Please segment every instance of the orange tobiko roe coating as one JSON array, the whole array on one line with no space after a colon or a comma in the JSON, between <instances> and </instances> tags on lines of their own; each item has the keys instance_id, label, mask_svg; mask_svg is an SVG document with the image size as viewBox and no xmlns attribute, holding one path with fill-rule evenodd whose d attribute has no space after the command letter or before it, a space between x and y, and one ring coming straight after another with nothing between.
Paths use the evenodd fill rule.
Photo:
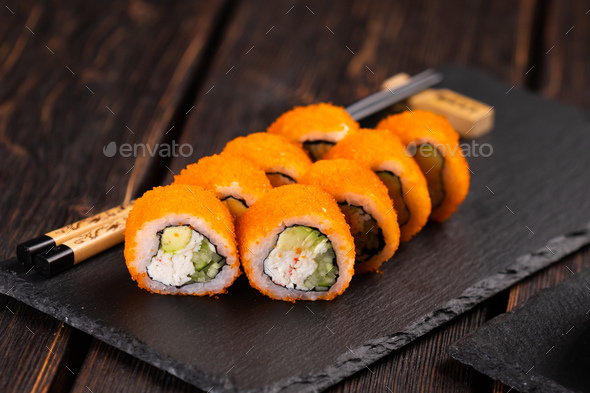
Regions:
<instances>
[{"instance_id":1,"label":"orange tobiko roe coating","mask_svg":"<svg viewBox=\"0 0 590 393\"><path fill-rule=\"evenodd\" d=\"M180 174L175 176L173 184L184 184L200 186L211 191L215 192L218 197L222 199L227 196L223 191L224 188L234 188L237 183L241 189L242 198L250 205L269 191L272 187L264 171L252 162L242 157L231 154L221 153L223 154L209 156L201 158L197 163L189 165L180 172Z\"/></svg>"},{"instance_id":2,"label":"orange tobiko roe coating","mask_svg":"<svg viewBox=\"0 0 590 393\"><path fill-rule=\"evenodd\" d=\"M171 185L162 187L155 187L136 200L126 220L125 233L125 244L124 255L128 269L133 280L137 281L140 287L156 294L151 288L144 286L139 277L148 273L140 272L131 264L136 258L135 252L137 245L136 235L145 224L171 214L187 214L202 218L210 225L212 230L228 241L231 256L236 256L233 266L239 262L236 240L235 241L233 218L226 206L211 192L200 187L191 185ZM203 293L212 296L219 293ZM181 292L177 295L186 295ZM228 283L227 288L232 284Z\"/></svg>"},{"instance_id":3,"label":"orange tobiko roe coating","mask_svg":"<svg viewBox=\"0 0 590 393\"><path fill-rule=\"evenodd\" d=\"M340 141L325 154L323 158L328 160L340 158L352 159L369 167L375 172L387 170L399 177L402 184L404 193L403 198L410 213L410 217L407 223L400 227L400 233L401 241L408 241L424 227L431 212L431 202L426 180L417 163L410 157L404 155L404 147L400 139L392 133L386 130L360 129L357 133L348 135Z\"/></svg>"},{"instance_id":4,"label":"orange tobiko roe coating","mask_svg":"<svg viewBox=\"0 0 590 393\"><path fill-rule=\"evenodd\" d=\"M284 113L275 120L267 129L269 133L282 135L295 142L303 142L307 140L305 136L312 132L329 133L335 132L337 133L345 131L348 133L356 132L359 128L359 124L348 114L343 107L336 106L329 103L319 103L311 105L295 107L291 110Z\"/></svg>"},{"instance_id":5,"label":"orange tobiko roe coating","mask_svg":"<svg viewBox=\"0 0 590 393\"><path fill-rule=\"evenodd\" d=\"M393 203L389 196L387 188L373 171L368 167L356 161L345 159L334 159L332 160L322 160L313 164L310 169L301 179L300 184L310 184L319 186L331 195L340 203L347 202L353 205L361 205L365 211L373 216L382 231L385 242L385 246L379 253L360 265L355 265L355 272L360 273L377 270L383 262L392 257L399 245L400 231L395 210L393 208ZM358 203L352 203L346 199L354 194L360 197L352 197ZM359 202L364 200L364 207ZM370 200L372 205L366 202L366 200ZM369 210L373 205L374 211Z\"/></svg>"},{"instance_id":6,"label":"orange tobiko roe coating","mask_svg":"<svg viewBox=\"0 0 590 393\"><path fill-rule=\"evenodd\" d=\"M273 173L278 172L287 175L296 180L309 169L311 163L310 159L299 143L293 143L283 136L264 132L257 132L242 137L238 137L227 143L223 150L223 154L227 153L240 156L251 161L262 169L267 173Z\"/></svg>"},{"instance_id":7,"label":"orange tobiko roe coating","mask_svg":"<svg viewBox=\"0 0 590 393\"><path fill-rule=\"evenodd\" d=\"M338 264L340 271L340 276L352 276L354 272L354 239L350 233L350 229L334 198L317 186L310 185L292 184L273 189L237 220L236 235L238 242L238 246L242 256L242 266L252 286L268 297L280 300L295 301L295 298L285 299L275 296L271 291L260 286L254 278L253 264L258 262L251 259L250 249L254 249L259 241L267 236L269 232L283 225L285 220L292 217L307 216L313 217L317 222L330 222L330 229L322 231L330 240L334 236L340 237L341 243L332 245L337 257L345 260ZM348 287L349 281L338 291L329 291L317 299L330 300L341 294ZM345 267L347 274L343 274Z\"/></svg>"},{"instance_id":8,"label":"orange tobiko roe coating","mask_svg":"<svg viewBox=\"0 0 590 393\"><path fill-rule=\"evenodd\" d=\"M438 222L443 222L453 214L468 195L470 181L469 166L459 145L459 136L444 116L438 115L428 111L414 110L413 112L407 111L387 117L379 122L376 128L389 130L399 136L402 141L406 146L413 142L417 145L428 143L437 147L444 157L445 163L443 170L443 182L446 195L441 205L432 211L431 218Z\"/></svg>"}]
</instances>

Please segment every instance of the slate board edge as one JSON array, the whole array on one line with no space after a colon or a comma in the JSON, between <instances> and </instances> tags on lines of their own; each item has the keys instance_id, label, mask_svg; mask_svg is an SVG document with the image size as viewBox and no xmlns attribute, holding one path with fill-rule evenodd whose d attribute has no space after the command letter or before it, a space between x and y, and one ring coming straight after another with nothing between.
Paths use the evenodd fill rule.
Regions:
<instances>
[{"instance_id":1,"label":"slate board edge","mask_svg":"<svg viewBox=\"0 0 590 393\"><path fill-rule=\"evenodd\" d=\"M506 361L490 355L484 350L475 346L474 336L483 330L494 329L499 325L507 323L506 318L518 318L518 314L526 309L533 303L541 302L549 296L553 295L563 287L572 285L572 282L580 278L579 274L590 273L590 268L585 268L575 276L569 277L562 282L542 290L524 303L517 306L510 311L497 316L475 331L464 336L449 346L448 352L454 359L470 366L496 380L524 392L532 391L539 392L554 392L573 393L577 391L565 387L559 383L536 372L533 368L526 370L516 363Z\"/></svg>"},{"instance_id":2,"label":"slate board edge","mask_svg":"<svg viewBox=\"0 0 590 393\"><path fill-rule=\"evenodd\" d=\"M470 366L493 379L498 380L504 384L519 391L528 392L532 390L539 393L574 393L576 392L566 388L552 380L536 373L532 370L526 370L522 368L517 364L505 362L489 356L481 350L472 347L470 340L477 331L465 336L449 346L448 352L452 358L462 363ZM522 305L507 313L503 314L492 319L489 323L496 323L503 319L508 315L518 310Z\"/></svg>"},{"instance_id":3,"label":"slate board edge","mask_svg":"<svg viewBox=\"0 0 590 393\"><path fill-rule=\"evenodd\" d=\"M545 247L520 257L512 267L480 281L468 288L458 297L449 301L442 307L426 315L406 327L403 331L369 341L361 346L352 349L353 353L347 352L340 356L335 364L316 374L292 377L248 392L277 392L284 391L313 392L326 388L363 369L374 362L447 322L526 277L590 243L590 222L586 228L554 238L547 242L553 254ZM206 391L214 385L216 391L236 392L237 388L230 377L216 378L178 362L149 348L134 336L105 326L99 321L94 321L87 318L69 318L67 307L56 307L43 297L34 297L28 296L35 290L33 285L15 274L0 271L0 292L14 298L98 339L169 373ZM119 340L113 340L114 333L118 334Z\"/></svg>"}]
</instances>

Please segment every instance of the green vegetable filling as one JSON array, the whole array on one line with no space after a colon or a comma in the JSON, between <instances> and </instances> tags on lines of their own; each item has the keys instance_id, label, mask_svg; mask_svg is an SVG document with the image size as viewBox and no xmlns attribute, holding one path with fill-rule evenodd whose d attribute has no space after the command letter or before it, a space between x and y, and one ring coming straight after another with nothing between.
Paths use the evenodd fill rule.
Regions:
<instances>
[{"instance_id":1,"label":"green vegetable filling","mask_svg":"<svg viewBox=\"0 0 590 393\"><path fill-rule=\"evenodd\" d=\"M195 273L190 276L193 282L198 282L200 283L209 281L215 278L226 262L225 258L219 255L215 250L215 248L206 237L203 237L199 251L194 251L191 260L195 269Z\"/></svg>"},{"instance_id":2,"label":"green vegetable filling","mask_svg":"<svg viewBox=\"0 0 590 393\"><path fill-rule=\"evenodd\" d=\"M191 280L182 285L186 285L198 282L201 283L209 281L215 278L221 269L226 264L226 259L218 254L215 248L205 236L203 236L199 249L193 252L190 261L193 265L195 270L194 274L190 275ZM180 226L169 226L159 233L160 237L160 248L164 253L169 258L185 249L192 239L193 233L193 228L187 225Z\"/></svg>"},{"instance_id":3,"label":"green vegetable filling","mask_svg":"<svg viewBox=\"0 0 590 393\"><path fill-rule=\"evenodd\" d=\"M338 270L335 254L329 239L317 229L300 225L296 225L285 229L280 233L276 245L264 262L264 272L277 284L288 288L291 281L280 283L281 278L273 277L276 270L269 266L269 258L281 257L290 252L300 257L296 257L297 263L305 263L305 259L299 256L304 255L312 255L316 254L313 259L317 265L316 269L306 277L298 277L303 280L303 285L298 287L295 283L292 288L301 290L326 291L337 282L338 274ZM287 263L291 261L282 261L279 263ZM295 267L300 266L295 263ZM321 253L317 250L323 250Z\"/></svg>"}]
</instances>

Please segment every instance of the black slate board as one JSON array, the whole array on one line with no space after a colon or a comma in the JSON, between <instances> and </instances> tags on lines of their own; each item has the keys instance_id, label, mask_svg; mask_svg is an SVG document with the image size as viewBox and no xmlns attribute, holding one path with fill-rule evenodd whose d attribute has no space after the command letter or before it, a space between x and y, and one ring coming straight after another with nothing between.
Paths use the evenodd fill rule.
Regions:
<instances>
[{"instance_id":1,"label":"black slate board","mask_svg":"<svg viewBox=\"0 0 590 393\"><path fill-rule=\"evenodd\" d=\"M430 224L411 242L402 246L391 262L384 264L383 273L355 277L344 295L331 302L299 303L295 305L267 299L249 287L243 275L220 299L156 296L139 289L130 279L124 264L121 245L49 280L44 280L20 268L14 258L0 263L0 291L24 302L207 391L213 386L215 391L317 391L346 377L440 325L527 276L590 242L590 200L587 196L590 180L587 171L590 166L590 131L587 114L579 110L546 100L515 88L506 94L510 87L483 73L456 66L442 68L446 78L445 86L495 106L497 117L495 131L476 142L493 145L493 155L468 158L473 174L469 196L456 214L443 225Z\"/></svg>"},{"instance_id":2,"label":"black slate board","mask_svg":"<svg viewBox=\"0 0 590 393\"><path fill-rule=\"evenodd\" d=\"M472 366L491 377L522 391L549 392L590 392L590 269L587 269L560 284L545 290L524 304L507 313L494 318L476 331L453 344L448 350L455 359Z\"/></svg>"}]
</instances>

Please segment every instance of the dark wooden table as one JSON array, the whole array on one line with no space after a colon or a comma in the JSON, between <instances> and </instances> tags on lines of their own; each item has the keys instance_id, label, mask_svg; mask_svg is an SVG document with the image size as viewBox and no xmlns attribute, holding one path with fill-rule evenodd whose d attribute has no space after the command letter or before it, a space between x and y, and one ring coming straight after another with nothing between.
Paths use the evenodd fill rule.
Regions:
<instances>
[{"instance_id":1,"label":"dark wooden table","mask_svg":"<svg viewBox=\"0 0 590 393\"><path fill-rule=\"evenodd\" d=\"M219 151L226 141L243 133L263 130L277 115L294 105L325 100L346 105L376 90L383 78L400 71L413 73L451 61L482 68L507 82L589 110L590 3L579 0L473 1L469 0L431 1L263 2L229 1L197 2L189 1L155 2L132 0L76 3L63 1L9 0L0 8L0 167L1 259L13 256L16 243L119 203L125 198L168 181L184 161L164 157L106 158L102 148L109 143L192 143L194 159ZM182 381L6 296L0 296L0 391L152 392L199 391ZM505 392L511 389L451 359L446 352L447 346L495 316L520 304L543 288L551 286L590 265L590 250L586 248L489 300L460 317L333 387L330 392L447 391Z\"/></svg>"}]
</instances>

